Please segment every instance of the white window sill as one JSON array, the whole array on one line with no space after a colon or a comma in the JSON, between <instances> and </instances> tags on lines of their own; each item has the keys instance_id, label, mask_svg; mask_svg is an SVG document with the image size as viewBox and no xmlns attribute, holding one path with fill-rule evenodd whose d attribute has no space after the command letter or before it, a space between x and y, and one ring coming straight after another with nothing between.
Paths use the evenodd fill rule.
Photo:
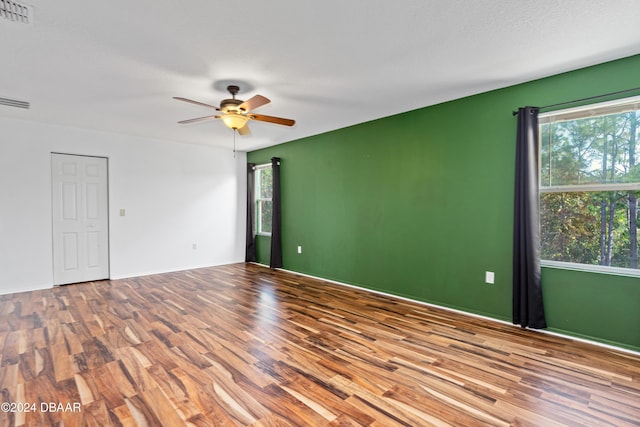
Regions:
<instances>
[{"instance_id":1,"label":"white window sill","mask_svg":"<svg viewBox=\"0 0 640 427\"><path fill-rule=\"evenodd\" d=\"M626 268L595 265L581 264L568 262L541 260L541 266L543 267L561 269L596 273L617 275L631 277L640 277L640 269L632 269Z\"/></svg>"}]
</instances>

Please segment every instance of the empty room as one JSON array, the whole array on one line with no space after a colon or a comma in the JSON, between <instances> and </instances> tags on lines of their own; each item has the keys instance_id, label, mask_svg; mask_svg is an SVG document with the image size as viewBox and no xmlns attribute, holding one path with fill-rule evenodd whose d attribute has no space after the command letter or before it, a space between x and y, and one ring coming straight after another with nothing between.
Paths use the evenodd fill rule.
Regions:
<instances>
[{"instance_id":1,"label":"empty room","mask_svg":"<svg viewBox=\"0 0 640 427\"><path fill-rule=\"evenodd\" d=\"M501 0L315 1L165 1L105 2L0 0L0 215L0 426L543 426L640 426L640 274L638 244L640 181L640 2L629 0L547 0L520 2Z\"/></svg>"}]
</instances>

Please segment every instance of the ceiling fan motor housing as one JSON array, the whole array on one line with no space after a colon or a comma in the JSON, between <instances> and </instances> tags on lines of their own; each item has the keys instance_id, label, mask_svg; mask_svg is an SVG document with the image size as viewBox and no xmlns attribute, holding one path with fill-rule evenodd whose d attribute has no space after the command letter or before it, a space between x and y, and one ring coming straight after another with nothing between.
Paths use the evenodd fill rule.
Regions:
<instances>
[{"instance_id":1,"label":"ceiling fan motor housing","mask_svg":"<svg viewBox=\"0 0 640 427\"><path fill-rule=\"evenodd\" d=\"M220 110L226 113L229 112L245 112L237 107L243 103L243 101L238 99L233 98L235 99L226 99L222 100L220 106Z\"/></svg>"}]
</instances>

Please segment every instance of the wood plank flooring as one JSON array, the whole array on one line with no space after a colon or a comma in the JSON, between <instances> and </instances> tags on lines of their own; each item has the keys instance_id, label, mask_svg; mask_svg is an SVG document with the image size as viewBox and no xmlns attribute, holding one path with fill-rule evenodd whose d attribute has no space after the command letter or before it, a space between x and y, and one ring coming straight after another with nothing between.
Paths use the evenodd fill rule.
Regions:
<instances>
[{"instance_id":1,"label":"wood plank flooring","mask_svg":"<svg viewBox=\"0 0 640 427\"><path fill-rule=\"evenodd\" d=\"M95 282L0 297L0 391L3 403L0 426L431 426L640 426L640 356L611 350L412 303L249 264L223 266L122 280Z\"/></svg>"}]
</instances>

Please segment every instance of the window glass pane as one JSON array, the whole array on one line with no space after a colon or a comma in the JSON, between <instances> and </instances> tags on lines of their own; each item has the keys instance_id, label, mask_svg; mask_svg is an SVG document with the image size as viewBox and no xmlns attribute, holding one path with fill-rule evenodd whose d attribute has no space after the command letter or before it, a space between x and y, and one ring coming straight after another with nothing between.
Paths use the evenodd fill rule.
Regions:
<instances>
[{"instance_id":1,"label":"window glass pane","mask_svg":"<svg viewBox=\"0 0 640 427\"><path fill-rule=\"evenodd\" d=\"M540 125L541 157L541 186L547 186L623 183L640 182L640 169L638 165L636 150L638 139L638 110L635 111L555 122L546 122Z\"/></svg>"},{"instance_id":2,"label":"window glass pane","mask_svg":"<svg viewBox=\"0 0 640 427\"><path fill-rule=\"evenodd\" d=\"M637 148L640 137L640 98L629 99L585 106L542 115L540 121L540 159L541 205L540 217L541 227L542 259L585 264L638 269L637 204L640 169Z\"/></svg>"},{"instance_id":3,"label":"window glass pane","mask_svg":"<svg viewBox=\"0 0 640 427\"><path fill-rule=\"evenodd\" d=\"M612 191L610 192L573 192L545 193L541 194L540 216L541 220L541 229L542 259L587 264L631 268L638 268L637 237L637 200L640 192L632 191Z\"/></svg>"},{"instance_id":4,"label":"window glass pane","mask_svg":"<svg viewBox=\"0 0 640 427\"><path fill-rule=\"evenodd\" d=\"M256 231L261 234L271 234L272 212L272 204L271 200L272 196L272 168L269 166L257 169L255 174L256 180L255 208L256 212L255 216L256 222Z\"/></svg>"},{"instance_id":5,"label":"window glass pane","mask_svg":"<svg viewBox=\"0 0 640 427\"><path fill-rule=\"evenodd\" d=\"M272 198L272 168L268 167L270 168L261 169L260 172L261 177L260 182L259 194L259 198L268 198L268 199Z\"/></svg>"},{"instance_id":6,"label":"window glass pane","mask_svg":"<svg viewBox=\"0 0 640 427\"><path fill-rule=\"evenodd\" d=\"M271 233L272 223L272 201L260 200L260 215L259 219L261 224L260 231L267 233Z\"/></svg>"}]
</instances>

